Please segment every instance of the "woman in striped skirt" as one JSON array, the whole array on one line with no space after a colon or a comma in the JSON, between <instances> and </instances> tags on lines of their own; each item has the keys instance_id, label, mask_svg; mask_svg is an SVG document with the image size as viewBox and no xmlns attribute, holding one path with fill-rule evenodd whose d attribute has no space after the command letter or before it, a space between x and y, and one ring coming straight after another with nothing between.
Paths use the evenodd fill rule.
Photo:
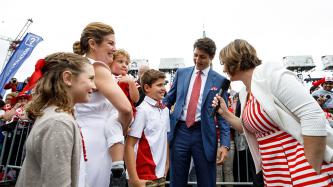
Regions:
<instances>
[{"instance_id":1,"label":"woman in striped skirt","mask_svg":"<svg viewBox=\"0 0 333 187\"><path fill-rule=\"evenodd\" d=\"M221 97L217 96L212 103L213 107L218 107L218 112L226 120L237 130L245 133L251 153L253 157L257 172L263 171L265 186L298 186L302 187L307 186L333 186L333 130L329 125L321 108L297 79L293 73L283 68L277 63L262 63L257 56L255 50L247 41L237 39L229 44L221 50L220 55L221 64L224 65L224 70L230 77L231 81L241 80L246 87L240 92L240 99L242 106L242 113L241 118L238 118L228 111L225 103Z\"/></svg>"}]
</instances>

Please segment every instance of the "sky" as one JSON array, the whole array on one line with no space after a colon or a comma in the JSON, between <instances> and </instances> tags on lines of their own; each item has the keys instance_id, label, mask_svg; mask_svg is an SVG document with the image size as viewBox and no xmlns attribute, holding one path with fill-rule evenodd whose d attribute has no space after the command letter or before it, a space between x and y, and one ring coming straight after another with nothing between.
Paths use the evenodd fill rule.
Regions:
<instances>
[{"instance_id":1,"label":"sky","mask_svg":"<svg viewBox=\"0 0 333 187\"><path fill-rule=\"evenodd\" d=\"M43 37L44 41L40 43L21 67L15 76L19 81L23 80L33 72L35 62L51 53L61 51L72 52L72 44L79 39L82 31L88 23L96 21L107 23L115 29L116 47L126 49L130 54L132 59L148 59L151 67L157 68L161 58L185 58L185 66L193 66L193 42L202 36L203 24L205 28L206 35L214 40L217 46L217 54L213 61L214 69L222 73L222 67L219 63L218 54L221 49L236 38L245 39L257 49L258 56L264 61L272 61L280 63L283 56L306 55L312 55L318 69L321 69L321 55L333 55L333 27L332 23L333 17L333 1L329 0L240 0L167 0L97 0L91 1L83 0L79 1L61 0L54 1L44 0L7 0L0 3L0 35L12 38L16 37L27 20L32 17L33 21L28 31ZM9 43L0 39L0 65L4 62ZM234 83L235 87L239 87L239 83Z\"/></svg>"}]
</instances>

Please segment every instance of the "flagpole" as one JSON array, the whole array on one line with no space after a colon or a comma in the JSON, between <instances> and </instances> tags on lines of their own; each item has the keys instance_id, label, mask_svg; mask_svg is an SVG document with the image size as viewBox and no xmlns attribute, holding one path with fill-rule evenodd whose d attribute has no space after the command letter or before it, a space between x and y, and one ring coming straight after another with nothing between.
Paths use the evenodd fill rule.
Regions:
<instances>
[{"instance_id":1,"label":"flagpole","mask_svg":"<svg viewBox=\"0 0 333 187\"><path fill-rule=\"evenodd\" d=\"M15 74L23 63L30 55L39 42L43 41L43 38L35 34L31 33L28 32L23 38L19 46L15 49L13 53L10 57L3 70L0 75L0 93L3 97L5 91L3 87Z\"/></svg>"}]
</instances>

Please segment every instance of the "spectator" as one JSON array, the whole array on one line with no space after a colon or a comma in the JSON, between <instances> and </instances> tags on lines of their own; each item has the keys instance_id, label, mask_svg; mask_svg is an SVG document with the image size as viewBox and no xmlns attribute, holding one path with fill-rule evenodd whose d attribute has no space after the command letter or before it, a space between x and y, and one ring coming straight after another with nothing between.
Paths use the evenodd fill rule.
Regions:
<instances>
[{"instance_id":1,"label":"spectator","mask_svg":"<svg viewBox=\"0 0 333 187\"><path fill-rule=\"evenodd\" d=\"M318 103L320 103L322 108L325 110L328 110L328 112L332 113L333 107L333 90L332 92L333 84L333 77L325 77L323 83L321 83L321 88L313 92L312 95L313 96L316 98L317 98Z\"/></svg>"},{"instance_id":2,"label":"spectator","mask_svg":"<svg viewBox=\"0 0 333 187\"><path fill-rule=\"evenodd\" d=\"M2 116L5 112L3 109L4 105L5 107L5 103L1 98L0 101L0 114L1 118L4 116Z\"/></svg>"},{"instance_id":3,"label":"spectator","mask_svg":"<svg viewBox=\"0 0 333 187\"><path fill-rule=\"evenodd\" d=\"M3 116L5 112L3 109L4 105L5 107L5 103L1 98L0 103L0 127L4 124ZM0 152L1 152L3 144L4 136L2 132L2 129L0 128Z\"/></svg>"},{"instance_id":4,"label":"spectator","mask_svg":"<svg viewBox=\"0 0 333 187\"><path fill-rule=\"evenodd\" d=\"M7 111L11 109L13 105L14 107L15 103L15 98L17 97L18 93L14 92L10 92L12 93L7 94L5 98L5 106L2 108L6 111Z\"/></svg>"},{"instance_id":5,"label":"spectator","mask_svg":"<svg viewBox=\"0 0 333 187\"><path fill-rule=\"evenodd\" d=\"M313 92L318 90L319 88L319 86L311 86L309 92L310 90L310 94L314 93Z\"/></svg>"},{"instance_id":6,"label":"spectator","mask_svg":"<svg viewBox=\"0 0 333 187\"><path fill-rule=\"evenodd\" d=\"M25 86L26 86L29 81L29 78L31 77L27 77L24 81L25 82L18 82L17 88L17 92L21 92ZM30 90L29 93L30 95Z\"/></svg>"},{"instance_id":7,"label":"spectator","mask_svg":"<svg viewBox=\"0 0 333 187\"><path fill-rule=\"evenodd\" d=\"M138 76L137 83L139 86L139 97L140 95L138 102L135 103L135 107L139 106L142 102L144 100L145 94L142 87L141 88L141 84L140 81L142 76L146 71L150 69L151 68L147 65L141 65L140 67L139 65L138 72Z\"/></svg>"},{"instance_id":8,"label":"spectator","mask_svg":"<svg viewBox=\"0 0 333 187\"><path fill-rule=\"evenodd\" d=\"M4 85L4 89L6 90L11 89L11 92L16 92L17 90L17 88L18 82L16 78L11 78L11 80L9 82Z\"/></svg>"},{"instance_id":9,"label":"spectator","mask_svg":"<svg viewBox=\"0 0 333 187\"><path fill-rule=\"evenodd\" d=\"M24 108L26 104L27 104L30 99L30 95L24 94L20 95L16 96L18 97L13 97L11 100L12 104L14 104L14 106L9 110L7 110L3 116L3 119L7 121L16 121L16 122L20 119L25 119L26 117L24 113Z\"/></svg>"}]
</instances>

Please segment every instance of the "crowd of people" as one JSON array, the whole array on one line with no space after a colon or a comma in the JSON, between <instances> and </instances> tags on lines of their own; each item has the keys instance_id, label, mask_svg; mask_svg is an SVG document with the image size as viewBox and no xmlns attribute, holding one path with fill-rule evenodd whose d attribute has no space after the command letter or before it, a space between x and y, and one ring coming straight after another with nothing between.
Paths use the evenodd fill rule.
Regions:
<instances>
[{"instance_id":1,"label":"crowd of people","mask_svg":"<svg viewBox=\"0 0 333 187\"><path fill-rule=\"evenodd\" d=\"M254 186L333 186L333 131L329 124L331 110L333 79L328 77L313 84L320 89L313 91L311 96L295 75L278 64L264 63L258 57L255 48L245 40L237 39L225 46L219 53L219 58L225 72L231 81L242 81L245 86L239 93L230 95L224 87L230 83L228 79L215 71L211 67L217 48L212 39L206 37L195 40L193 47L193 66L178 69L168 92L165 86L166 76L163 72L144 66L140 67L137 79L129 75L130 55L126 50L116 48L115 32L111 26L100 22L92 22L84 28L78 41L73 44L73 53L57 52L39 60L36 64L35 72L19 87L15 78L5 87L12 90L0 104L3 110L0 116L7 124L13 119L30 121L34 124L25 144L25 158L15 186L73 186L86 187L129 186L137 187L166 185L167 175L171 187L180 187L187 186L191 165L194 169L198 187L216 187L217 177L217 166L221 165L225 181L233 182L233 163L238 137L245 139L249 147L255 168Z\"/></svg>"}]
</instances>

